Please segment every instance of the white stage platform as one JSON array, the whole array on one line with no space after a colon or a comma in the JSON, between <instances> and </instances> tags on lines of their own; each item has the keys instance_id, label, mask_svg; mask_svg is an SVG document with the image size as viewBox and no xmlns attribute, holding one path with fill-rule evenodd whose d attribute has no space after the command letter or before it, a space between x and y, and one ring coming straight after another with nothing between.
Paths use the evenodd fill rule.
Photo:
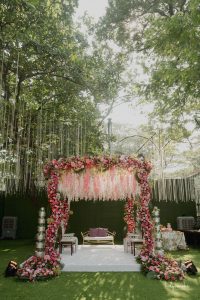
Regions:
<instances>
[{"instance_id":1,"label":"white stage platform","mask_svg":"<svg viewBox=\"0 0 200 300\"><path fill-rule=\"evenodd\" d=\"M68 272L140 272L140 264L137 263L133 254L124 252L124 245L79 245L76 254L75 252L71 257L70 248L64 248L61 257L61 261L64 267L61 271Z\"/></svg>"}]
</instances>

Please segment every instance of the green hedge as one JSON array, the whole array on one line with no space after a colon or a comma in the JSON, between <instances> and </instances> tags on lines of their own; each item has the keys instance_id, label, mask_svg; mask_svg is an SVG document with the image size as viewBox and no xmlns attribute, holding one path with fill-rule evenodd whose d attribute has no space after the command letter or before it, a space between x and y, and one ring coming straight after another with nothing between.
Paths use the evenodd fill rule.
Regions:
<instances>
[{"instance_id":1,"label":"green hedge","mask_svg":"<svg viewBox=\"0 0 200 300\"><path fill-rule=\"evenodd\" d=\"M17 238L34 238L36 234L37 230L37 226L38 214L40 207L45 207L48 211L48 203L46 193L36 193L33 195L24 195L20 194L1 196L0 204L4 206L2 215L7 216L17 216Z\"/></svg>"},{"instance_id":2,"label":"green hedge","mask_svg":"<svg viewBox=\"0 0 200 300\"><path fill-rule=\"evenodd\" d=\"M68 230L68 232L74 232L78 237L80 242L82 243L81 233L90 229L88 228L103 227L108 228L108 230L112 232L114 231L116 232L116 236L115 240L118 242L122 242L125 232L125 224L123 220L124 210L124 201L81 201L77 202L72 202L70 208L73 212L73 215L70 215Z\"/></svg>"},{"instance_id":3,"label":"green hedge","mask_svg":"<svg viewBox=\"0 0 200 300\"><path fill-rule=\"evenodd\" d=\"M95 227L105 227L112 231L116 231L116 242L122 242L125 232L125 224L123 220L124 208L124 201L82 201L77 202L72 202L70 208L73 212L73 215L70 215L68 230L68 232L73 232L78 236L80 244L82 243L81 234L79 233L86 231L90 228ZM18 194L5 196L0 193L0 223L3 216L18 216L17 237L20 238L34 238L37 231L37 226L38 212L40 207L44 206L49 217L50 211L48 204L46 192L38 193L32 195L24 195ZM169 222L171 223L173 228L176 229L176 218L183 215L192 216L196 216L195 202L181 202L177 203L173 202L158 201L152 201L150 204L150 211L155 206L159 207L160 209L161 224L165 225Z\"/></svg>"},{"instance_id":4,"label":"green hedge","mask_svg":"<svg viewBox=\"0 0 200 300\"><path fill-rule=\"evenodd\" d=\"M196 218L196 207L195 202L191 201L185 202L181 201L177 203L173 201L167 201L169 202L163 201L154 201L150 202L150 209L151 209L155 206L157 206L160 210L160 220L161 224L166 226L168 224L166 223L171 223L173 229L177 229L177 225L176 220L178 216L192 216Z\"/></svg>"}]
</instances>

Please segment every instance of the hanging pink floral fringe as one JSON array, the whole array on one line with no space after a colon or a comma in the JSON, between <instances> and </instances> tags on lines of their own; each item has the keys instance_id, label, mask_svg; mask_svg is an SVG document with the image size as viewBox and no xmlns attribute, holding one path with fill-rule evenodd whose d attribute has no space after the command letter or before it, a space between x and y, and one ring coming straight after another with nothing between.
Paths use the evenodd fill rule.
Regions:
<instances>
[{"instance_id":1,"label":"hanging pink floral fringe","mask_svg":"<svg viewBox=\"0 0 200 300\"><path fill-rule=\"evenodd\" d=\"M70 200L68 201L82 199L93 200L98 199L107 200L111 199L112 200L127 199L125 198L130 197L136 193L137 182L134 173L129 171L125 169L120 169L117 167L111 167L113 168L102 172L99 172L98 168L93 167L84 171L77 173L72 170L69 170L62 174L59 180L58 190Z\"/></svg>"}]
</instances>

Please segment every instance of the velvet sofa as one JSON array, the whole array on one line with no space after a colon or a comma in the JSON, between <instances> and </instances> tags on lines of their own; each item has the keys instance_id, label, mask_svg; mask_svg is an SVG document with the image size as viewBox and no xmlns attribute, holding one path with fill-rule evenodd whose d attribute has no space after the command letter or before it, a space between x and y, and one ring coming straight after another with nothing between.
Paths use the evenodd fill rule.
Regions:
<instances>
[{"instance_id":1,"label":"velvet sofa","mask_svg":"<svg viewBox=\"0 0 200 300\"><path fill-rule=\"evenodd\" d=\"M83 240L83 244L113 244L114 246L114 240L115 232L109 232L107 228L103 228L97 227L99 228L91 228L87 231L83 233L81 231L81 233Z\"/></svg>"}]
</instances>

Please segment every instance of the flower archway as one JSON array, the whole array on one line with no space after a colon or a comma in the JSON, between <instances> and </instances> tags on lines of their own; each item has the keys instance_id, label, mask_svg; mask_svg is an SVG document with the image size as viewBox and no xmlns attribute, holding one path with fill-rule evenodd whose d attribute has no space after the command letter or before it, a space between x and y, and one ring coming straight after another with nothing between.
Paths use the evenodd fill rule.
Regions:
<instances>
[{"instance_id":1,"label":"flower archway","mask_svg":"<svg viewBox=\"0 0 200 300\"><path fill-rule=\"evenodd\" d=\"M57 234L59 227L64 225L66 229L69 216L69 205L71 200L88 199L116 200L121 199L126 200L125 209L125 221L129 232L133 232L135 228L135 222L133 216L134 208L137 201L137 216L140 220L144 241L143 247L137 259L142 265L142 269L153 278L167 280L183 280L184 276L183 271L175 260L154 253L153 236L153 226L148 207L150 199L151 193L148 181L148 177L151 170L151 165L148 161L143 161L130 157L121 156L117 157L103 156L105 157L76 157L65 159L53 160L46 165L44 169L44 174L48 182L48 197L52 212L46 232L45 243L45 252L43 257L32 256L24 262L22 267L18 269L18 277L21 279L27 279L31 281L42 278L49 278L57 275L60 269L60 256L55 247Z\"/></svg>"},{"instance_id":2,"label":"flower archway","mask_svg":"<svg viewBox=\"0 0 200 300\"><path fill-rule=\"evenodd\" d=\"M139 203L138 216L140 220L144 238L143 253L151 254L153 251L153 240L152 231L153 227L148 206L151 195L150 187L148 183L148 177L152 167L150 163L146 161L142 161L134 158L125 156L113 157L108 156L98 157L74 157L66 159L53 160L46 165L44 169L44 174L48 181L48 197L52 212L46 233L45 248L45 254L50 256L56 265L59 260L59 255L55 248L57 230L62 224L66 228L69 216L69 205L72 200L77 201L81 199L95 200L100 199L105 200L116 200L123 199L127 200L127 206L132 204L137 193L139 196ZM126 220L128 231L134 231L135 225L133 220L128 219ZM131 226L129 222L133 222Z\"/></svg>"}]
</instances>

